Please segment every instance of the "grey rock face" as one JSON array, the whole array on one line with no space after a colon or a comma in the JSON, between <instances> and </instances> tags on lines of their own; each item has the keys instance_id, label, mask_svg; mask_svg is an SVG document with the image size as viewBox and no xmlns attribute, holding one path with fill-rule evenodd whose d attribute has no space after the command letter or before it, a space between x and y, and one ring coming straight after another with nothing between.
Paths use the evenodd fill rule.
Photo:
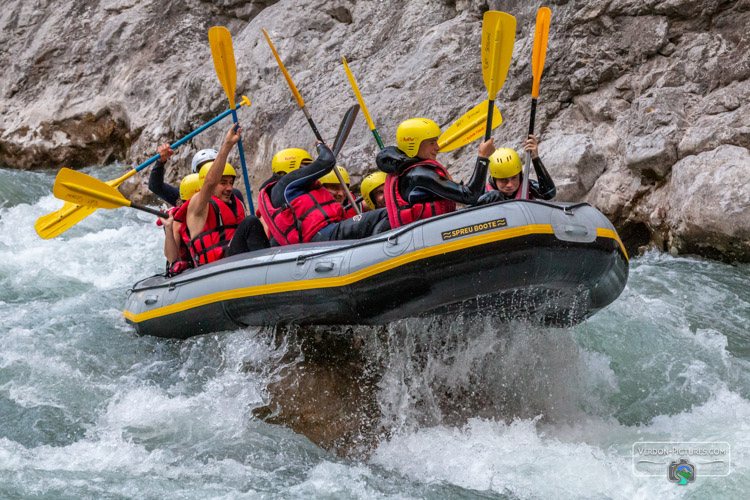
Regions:
<instances>
[{"instance_id":1,"label":"grey rock face","mask_svg":"<svg viewBox=\"0 0 750 500\"><path fill-rule=\"evenodd\" d=\"M0 61L5 69L0 82L0 168L72 168L121 160L133 167L153 155L159 142L177 140L229 107L216 77L207 40L208 27L222 24L232 32L237 66L237 95L246 94L254 104L239 112L251 182L255 191L268 175L272 154L285 147L313 148L314 137L284 81L260 30L266 28L324 137L331 142L344 111L355 102L340 60L346 56L384 142L394 144L396 126L405 119L424 115L445 127L486 97L479 59L481 14L490 7L507 11L518 19L514 56L506 82L496 98L505 122L494 133L496 145L520 149L527 129L532 75L530 65L537 5L509 0L481 1L295 1L101 0L97 2L64 2L7 0L0 15ZM554 0L547 55L536 121L542 159L559 185L559 199L589 201L612 218L627 240L633 225L648 229L627 242L630 249L650 241L673 251L697 252L718 259L750 261L746 238L750 217L708 227L700 223L713 209L712 222L729 216L726 209L703 199L700 216L674 200L699 195L688 186L684 170L706 154L727 164L743 165L750 145L750 0ZM350 171L354 185L373 168L377 146L364 120L359 118L339 159ZM166 179L174 184L189 171L189 159L198 148L217 147L230 121L225 120L180 149L172 161ZM458 180L469 178L478 142L440 157ZM730 183L718 183L712 193L740 213L747 209L747 187L736 192ZM134 200L147 197L147 170L121 187ZM652 220L654 206L663 211L662 220Z\"/></svg>"}]
</instances>

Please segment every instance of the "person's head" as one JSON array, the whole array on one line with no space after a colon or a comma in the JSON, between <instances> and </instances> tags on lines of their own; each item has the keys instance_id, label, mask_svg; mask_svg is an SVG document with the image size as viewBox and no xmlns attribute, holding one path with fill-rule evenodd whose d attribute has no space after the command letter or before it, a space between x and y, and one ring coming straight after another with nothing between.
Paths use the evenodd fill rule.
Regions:
<instances>
[{"instance_id":1,"label":"person's head","mask_svg":"<svg viewBox=\"0 0 750 500\"><path fill-rule=\"evenodd\" d=\"M233 192L234 184L237 175L235 169L228 163L226 163L224 169L221 179L215 188L212 194L226 203L230 203ZM202 188L207 174L214 162L209 162L201 167L199 175L199 182L200 188Z\"/></svg>"},{"instance_id":2,"label":"person's head","mask_svg":"<svg viewBox=\"0 0 750 500\"><path fill-rule=\"evenodd\" d=\"M336 201L340 204L344 205L346 202L346 194L344 189L339 182L335 173L332 169L332 171L318 179L325 189L329 191ZM336 166L347 187L350 185L350 178L348 173L344 167L340 166Z\"/></svg>"},{"instance_id":3,"label":"person's head","mask_svg":"<svg viewBox=\"0 0 750 500\"><path fill-rule=\"evenodd\" d=\"M400 124L397 130L397 148L410 157L417 157L421 159L425 159L435 160L436 156L440 149L438 145L438 139L441 134L440 128L434 121L423 118L415 118L404 121Z\"/></svg>"},{"instance_id":4,"label":"person's head","mask_svg":"<svg viewBox=\"0 0 750 500\"><path fill-rule=\"evenodd\" d=\"M217 157L218 153L215 149L204 149L199 151L194 155L191 163L191 167L192 173L198 173L203 165L208 162L213 161Z\"/></svg>"},{"instance_id":5,"label":"person's head","mask_svg":"<svg viewBox=\"0 0 750 500\"><path fill-rule=\"evenodd\" d=\"M520 185L522 165L519 155L512 148L499 148L489 157L489 169L492 181L497 189L507 195L512 195L517 191Z\"/></svg>"},{"instance_id":6,"label":"person's head","mask_svg":"<svg viewBox=\"0 0 750 500\"><path fill-rule=\"evenodd\" d=\"M280 151L273 156L272 163L272 169L273 173L283 176L300 167L300 166L312 163L312 158L308 152L299 148L288 148Z\"/></svg>"},{"instance_id":7,"label":"person's head","mask_svg":"<svg viewBox=\"0 0 750 500\"><path fill-rule=\"evenodd\" d=\"M361 183L361 193L366 204L373 210L377 208L385 208L385 202L384 191L386 176L385 172L377 171L366 176Z\"/></svg>"},{"instance_id":8,"label":"person's head","mask_svg":"<svg viewBox=\"0 0 750 500\"><path fill-rule=\"evenodd\" d=\"M188 175L183 178L181 182L179 187L180 195L180 199L181 203L187 201L196 193L200 190L200 183L201 185L200 177L198 173L194 173Z\"/></svg>"}]
</instances>

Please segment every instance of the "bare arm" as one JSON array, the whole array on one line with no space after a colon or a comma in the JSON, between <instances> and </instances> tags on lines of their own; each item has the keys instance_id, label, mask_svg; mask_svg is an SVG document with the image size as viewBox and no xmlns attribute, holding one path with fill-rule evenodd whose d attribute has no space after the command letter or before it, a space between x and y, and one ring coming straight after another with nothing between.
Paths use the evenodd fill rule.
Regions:
<instances>
[{"instance_id":1,"label":"bare arm","mask_svg":"<svg viewBox=\"0 0 750 500\"><path fill-rule=\"evenodd\" d=\"M186 221L187 227L191 235L199 235L205 225L208 213L209 205L209 201L221 180L226 162L228 156L235 144L240 140L241 128L239 124L235 122L227 133L216 157L207 173L200 191L192 197L187 212Z\"/></svg>"},{"instance_id":2,"label":"bare arm","mask_svg":"<svg viewBox=\"0 0 750 500\"><path fill-rule=\"evenodd\" d=\"M170 214L168 219L160 218L164 227L165 236L164 253L167 260L170 264L176 262L179 258L179 252L177 244L174 237L173 227L175 222L172 214Z\"/></svg>"}]
</instances>

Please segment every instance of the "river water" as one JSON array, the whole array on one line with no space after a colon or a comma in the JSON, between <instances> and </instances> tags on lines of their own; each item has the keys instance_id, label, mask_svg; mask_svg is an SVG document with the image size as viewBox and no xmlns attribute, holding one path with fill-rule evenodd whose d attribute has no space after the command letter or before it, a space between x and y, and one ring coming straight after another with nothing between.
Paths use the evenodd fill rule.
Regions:
<instances>
[{"instance_id":1,"label":"river water","mask_svg":"<svg viewBox=\"0 0 750 500\"><path fill-rule=\"evenodd\" d=\"M257 420L251 410L262 405L283 347L271 347L257 328L177 341L137 336L121 315L126 290L135 280L162 270L161 233L150 216L130 209L99 210L57 238L43 241L33 230L36 219L62 206L51 194L53 173L0 171L0 498L99 499L162 498L402 498L746 498L750 488L750 285L750 267L652 253L633 259L628 287L614 304L576 328L546 330L520 325L498 325L480 318L470 325L471 334L448 366L437 356L418 367L409 360L408 349L392 352L377 400L396 430L364 459L338 458L284 427ZM697 457L695 481L683 486L667 480L667 471L648 477L634 469L634 442L724 442L729 475L712 476ZM438 378L443 386L467 378L495 405L494 395L503 394L503 418L481 409L461 420L442 418L439 410L410 405L410 395L429 401L431 388ZM391 328L404 338L439 337L441 332L409 320ZM119 176L124 168L115 166L85 172L105 180Z\"/></svg>"}]
</instances>

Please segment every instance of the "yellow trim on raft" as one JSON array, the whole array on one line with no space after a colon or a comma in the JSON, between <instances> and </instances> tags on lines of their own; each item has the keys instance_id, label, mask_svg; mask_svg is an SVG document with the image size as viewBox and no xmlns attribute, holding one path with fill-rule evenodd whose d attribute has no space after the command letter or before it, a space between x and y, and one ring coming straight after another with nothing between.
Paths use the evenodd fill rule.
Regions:
<instances>
[{"instance_id":1,"label":"yellow trim on raft","mask_svg":"<svg viewBox=\"0 0 750 500\"><path fill-rule=\"evenodd\" d=\"M506 229L455 240L399 256L343 276L295 281L237 289L215 293L138 314L133 313L127 310L123 311L124 317L130 321L136 323L225 300L316 288L323 288L345 286L391 269L422 259L492 242L535 234L555 234L550 224L538 224ZM627 260L627 254L615 231L597 227L597 237L611 238L618 242Z\"/></svg>"},{"instance_id":2,"label":"yellow trim on raft","mask_svg":"<svg viewBox=\"0 0 750 500\"><path fill-rule=\"evenodd\" d=\"M629 261L629 257L623 244L619 238L618 234L614 231L609 229L601 228L597 228L597 237L602 237L609 238L613 239L617 241L627 261Z\"/></svg>"}]
</instances>

